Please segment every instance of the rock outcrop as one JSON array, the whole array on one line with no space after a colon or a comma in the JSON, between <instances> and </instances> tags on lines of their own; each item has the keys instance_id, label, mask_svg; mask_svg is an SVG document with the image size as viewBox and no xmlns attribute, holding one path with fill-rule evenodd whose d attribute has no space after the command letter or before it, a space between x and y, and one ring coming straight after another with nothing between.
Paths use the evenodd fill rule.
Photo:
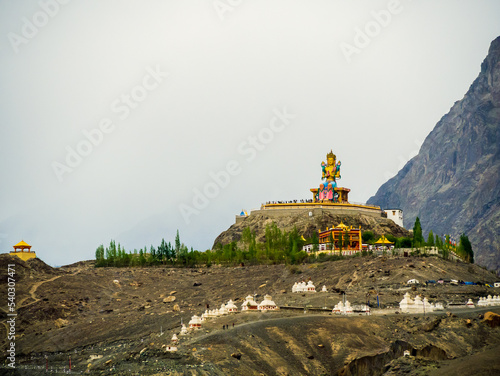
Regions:
<instances>
[{"instance_id":1,"label":"rock outcrop","mask_svg":"<svg viewBox=\"0 0 500 376\"><path fill-rule=\"evenodd\" d=\"M219 244L224 245L233 242L238 242L244 229L248 226L255 235L258 242L265 242L265 227L274 222L282 230L290 231L295 227L300 234L306 238L312 237L313 231L324 230L342 223L349 226L359 227L363 231L369 230L374 232L376 235L391 234L397 237L404 236L408 236L409 232L405 229L397 225L391 220L381 217L377 217L361 214L344 215L335 214L325 211L320 215L309 216L309 210L304 210L299 213L281 216L269 216L262 212L256 214L252 214L241 221L232 225L229 229L223 232L215 239L213 247Z\"/></svg>"},{"instance_id":2,"label":"rock outcrop","mask_svg":"<svg viewBox=\"0 0 500 376\"><path fill-rule=\"evenodd\" d=\"M403 209L407 226L412 226L418 215L425 233L431 229L434 233L458 235L463 233L467 234L472 244L475 255L475 262L490 269L500 270L500 188L500 36L491 43L488 55L481 65L481 72L462 99L454 104L450 110L437 124L425 140L417 156L410 160L398 174L380 187L375 196L371 197L367 203L385 207L398 207Z\"/></svg>"}]
</instances>

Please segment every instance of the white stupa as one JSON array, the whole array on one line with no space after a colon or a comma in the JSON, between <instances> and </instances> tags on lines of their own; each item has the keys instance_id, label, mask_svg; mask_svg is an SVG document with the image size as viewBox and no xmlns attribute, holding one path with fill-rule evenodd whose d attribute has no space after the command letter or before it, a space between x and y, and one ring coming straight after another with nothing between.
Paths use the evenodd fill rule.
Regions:
<instances>
[{"instance_id":1,"label":"white stupa","mask_svg":"<svg viewBox=\"0 0 500 376\"><path fill-rule=\"evenodd\" d=\"M436 302L434 306L434 311L442 311L444 310L444 306L443 303L439 302Z\"/></svg>"},{"instance_id":2,"label":"white stupa","mask_svg":"<svg viewBox=\"0 0 500 376\"><path fill-rule=\"evenodd\" d=\"M180 335L183 336L188 334L188 331L185 324L182 324L181 329Z\"/></svg>"},{"instance_id":3,"label":"white stupa","mask_svg":"<svg viewBox=\"0 0 500 376\"><path fill-rule=\"evenodd\" d=\"M177 344L178 342L178 338L176 334L174 333L171 339L171 341L173 344Z\"/></svg>"},{"instance_id":4,"label":"white stupa","mask_svg":"<svg viewBox=\"0 0 500 376\"><path fill-rule=\"evenodd\" d=\"M220 315L227 315L228 313L226 306L223 302L219 310Z\"/></svg>"},{"instance_id":5,"label":"white stupa","mask_svg":"<svg viewBox=\"0 0 500 376\"><path fill-rule=\"evenodd\" d=\"M328 291L325 285L323 285L321 292L327 292Z\"/></svg>"},{"instance_id":6,"label":"white stupa","mask_svg":"<svg viewBox=\"0 0 500 376\"><path fill-rule=\"evenodd\" d=\"M414 312L424 312L424 306L420 295L417 295L414 300L414 304L413 309Z\"/></svg>"},{"instance_id":7,"label":"white stupa","mask_svg":"<svg viewBox=\"0 0 500 376\"><path fill-rule=\"evenodd\" d=\"M351 304L347 299L345 303L345 304L341 301L333 307L332 313L345 315L349 315L353 313L353 310Z\"/></svg>"},{"instance_id":8,"label":"white stupa","mask_svg":"<svg viewBox=\"0 0 500 376\"><path fill-rule=\"evenodd\" d=\"M226 305L226 309L228 313L233 313L238 311L237 307L232 300L229 300L227 304Z\"/></svg>"},{"instance_id":9,"label":"white stupa","mask_svg":"<svg viewBox=\"0 0 500 376\"><path fill-rule=\"evenodd\" d=\"M473 299L469 299L467 303L466 304L467 307L470 308L475 308L475 306L472 300Z\"/></svg>"},{"instance_id":10,"label":"white stupa","mask_svg":"<svg viewBox=\"0 0 500 376\"><path fill-rule=\"evenodd\" d=\"M314 292L315 294L316 290L315 287L312 281L311 280L307 283L306 290L308 292Z\"/></svg>"},{"instance_id":11,"label":"white stupa","mask_svg":"<svg viewBox=\"0 0 500 376\"><path fill-rule=\"evenodd\" d=\"M268 294L267 293L264 297L264 300L258 305L258 309L261 311L274 311L279 310L279 308L272 299L272 297Z\"/></svg>"},{"instance_id":12,"label":"white stupa","mask_svg":"<svg viewBox=\"0 0 500 376\"><path fill-rule=\"evenodd\" d=\"M413 301L411 298L409 293L407 292L404 296L402 300L399 304L400 306L400 310L403 312L408 312L410 311L410 307L413 306Z\"/></svg>"},{"instance_id":13,"label":"white stupa","mask_svg":"<svg viewBox=\"0 0 500 376\"><path fill-rule=\"evenodd\" d=\"M242 304L241 308L242 312L255 311L259 310L258 309L258 304L254 301L252 296L250 295L248 295L245 299L245 300Z\"/></svg>"},{"instance_id":14,"label":"white stupa","mask_svg":"<svg viewBox=\"0 0 500 376\"><path fill-rule=\"evenodd\" d=\"M297 293L301 293L306 291L307 287L306 286L306 282L302 281L301 282L295 283L293 287L292 286L292 291Z\"/></svg>"},{"instance_id":15,"label":"white stupa","mask_svg":"<svg viewBox=\"0 0 500 376\"><path fill-rule=\"evenodd\" d=\"M352 314L353 312L350 302L347 299L346 301L344 310L344 314Z\"/></svg>"},{"instance_id":16,"label":"white stupa","mask_svg":"<svg viewBox=\"0 0 500 376\"><path fill-rule=\"evenodd\" d=\"M201 329L201 326L202 322L200 317L196 315L194 315L189 322L189 328L192 329Z\"/></svg>"}]
</instances>

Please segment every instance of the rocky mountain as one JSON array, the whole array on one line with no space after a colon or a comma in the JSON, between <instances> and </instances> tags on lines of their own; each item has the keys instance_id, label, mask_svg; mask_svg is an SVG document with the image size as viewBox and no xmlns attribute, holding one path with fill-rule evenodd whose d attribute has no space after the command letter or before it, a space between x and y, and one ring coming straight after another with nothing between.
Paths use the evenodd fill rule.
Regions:
<instances>
[{"instance_id":1,"label":"rocky mountain","mask_svg":"<svg viewBox=\"0 0 500 376\"><path fill-rule=\"evenodd\" d=\"M398 174L380 187L375 196L371 197L367 203L384 207L398 207L404 210L405 224L411 227L418 215L425 233L431 229L434 233L458 235L464 233L468 235L474 250L476 263L500 271L500 36L492 42L487 56L481 66L481 72L462 99L454 104L448 113L444 115L423 143L418 155L408 162Z\"/></svg>"},{"instance_id":2,"label":"rocky mountain","mask_svg":"<svg viewBox=\"0 0 500 376\"><path fill-rule=\"evenodd\" d=\"M309 210L305 210L292 214L277 217L275 216L269 216L262 212L258 213L253 213L242 221L234 224L227 230L223 232L215 239L213 247L219 244L225 245L233 241L238 242L244 229L248 226L256 235L257 242L265 242L265 230L267 225L274 222L282 230L291 231L294 227L306 238L312 237L313 232L335 226L341 223L359 228L364 231L368 230L372 231L377 235L391 234L397 237L408 236L409 232L405 229L395 224L393 221L386 218L360 214L344 214L340 215L325 211L319 215L309 216Z\"/></svg>"}]
</instances>

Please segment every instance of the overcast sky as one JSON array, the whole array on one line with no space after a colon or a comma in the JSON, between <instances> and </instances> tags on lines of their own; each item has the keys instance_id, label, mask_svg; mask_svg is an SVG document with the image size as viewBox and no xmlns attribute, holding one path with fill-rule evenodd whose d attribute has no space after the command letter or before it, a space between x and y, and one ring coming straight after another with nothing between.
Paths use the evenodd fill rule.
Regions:
<instances>
[{"instance_id":1,"label":"overcast sky","mask_svg":"<svg viewBox=\"0 0 500 376\"><path fill-rule=\"evenodd\" d=\"M41 259L54 266L94 258L95 247L115 239L129 250L173 240L178 228L183 242L200 250L210 249L216 236L234 222L235 213L256 208L265 201L310 198L309 189L320 184L322 162L331 148L342 163L340 186L351 188L350 201L364 202L418 152L421 142L456 101L461 99L478 73L491 41L500 34L500 3L496 1L410 1L260 0L62 1L0 0L0 251L7 252L22 239L31 244Z\"/></svg>"}]
</instances>

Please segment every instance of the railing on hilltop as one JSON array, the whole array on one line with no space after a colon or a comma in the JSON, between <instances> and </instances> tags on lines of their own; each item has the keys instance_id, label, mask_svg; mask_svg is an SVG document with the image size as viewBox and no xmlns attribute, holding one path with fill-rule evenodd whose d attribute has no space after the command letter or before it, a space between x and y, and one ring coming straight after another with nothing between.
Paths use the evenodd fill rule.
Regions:
<instances>
[{"instance_id":1,"label":"railing on hilltop","mask_svg":"<svg viewBox=\"0 0 500 376\"><path fill-rule=\"evenodd\" d=\"M266 209L278 206L287 206L291 205L301 207L299 206L308 207L325 207L346 206L350 206L368 208L372 209L381 210L379 206L356 202L315 202L311 200L284 200L282 201L269 201L261 205L261 209Z\"/></svg>"}]
</instances>

